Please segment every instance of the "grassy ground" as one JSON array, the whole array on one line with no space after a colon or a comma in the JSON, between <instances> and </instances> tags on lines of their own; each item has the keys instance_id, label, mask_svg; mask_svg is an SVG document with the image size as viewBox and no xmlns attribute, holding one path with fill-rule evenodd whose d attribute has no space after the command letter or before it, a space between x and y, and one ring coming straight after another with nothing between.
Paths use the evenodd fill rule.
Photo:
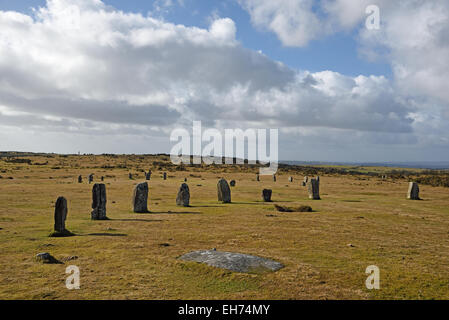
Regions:
<instances>
[{"instance_id":1,"label":"grassy ground","mask_svg":"<svg viewBox=\"0 0 449 320\"><path fill-rule=\"evenodd\" d=\"M306 188L300 186L303 176L299 173L280 173L276 183L269 177L261 177L260 183L255 180L255 171L196 168L191 171L171 171L164 182L158 157L143 157L56 156L31 158L34 165L0 161L0 299L359 299L449 299L449 188L421 186L422 201L406 201L407 180L388 181L350 176L321 176L321 201L308 200ZM194 263L179 261L177 257L190 251L212 248L262 256L282 262L286 267L277 272L266 274L239 274ZM91 186L86 182L89 173L94 173L96 182L104 175L108 199L107 212L109 221L90 221ZM142 170L154 170L150 185L149 214L134 214L131 210L132 191L136 183L144 181ZM58 196L66 196L69 209L66 227L78 236L66 238L48 238L53 226L54 204ZM276 213L273 204L261 202L263 188L272 188L274 203L291 207L309 205L315 210L311 213ZM216 184L221 176L237 182L232 189L232 204L217 203ZM79 266L81 274L81 290L68 290L65 286L65 268L70 265ZM365 288L365 268L373 264L380 268L380 290L370 291ZM186 176L191 193L191 208L184 208L175 206L176 192ZM33 257L40 252L49 252L59 260L76 255L78 259L59 264L47 265L36 262ZM135 180L129 180L128 172L139 173ZM84 184L77 184L78 174L84 175ZM288 183L288 175L295 178L293 183Z\"/></svg>"}]
</instances>

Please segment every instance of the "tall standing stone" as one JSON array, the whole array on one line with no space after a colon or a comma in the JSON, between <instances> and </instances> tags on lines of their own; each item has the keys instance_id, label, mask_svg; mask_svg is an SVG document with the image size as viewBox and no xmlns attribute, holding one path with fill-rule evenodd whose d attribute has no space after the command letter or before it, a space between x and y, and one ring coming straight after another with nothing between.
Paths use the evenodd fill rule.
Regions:
<instances>
[{"instance_id":1,"label":"tall standing stone","mask_svg":"<svg viewBox=\"0 0 449 320\"><path fill-rule=\"evenodd\" d=\"M149 190L147 182L145 182L137 185L134 190L133 197L133 211L136 213L147 213L148 211L148 194Z\"/></svg>"},{"instance_id":2,"label":"tall standing stone","mask_svg":"<svg viewBox=\"0 0 449 320\"><path fill-rule=\"evenodd\" d=\"M67 217L68 210L67 205L67 200L63 197L59 197L56 202L55 206L54 219L55 223L54 224L54 231L57 233L62 233L66 232L65 222Z\"/></svg>"},{"instance_id":3,"label":"tall standing stone","mask_svg":"<svg viewBox=\"0 0 449 320\"><path fill-rule=\"evenodd\" d=\"M231 191L229 186L226 180L222 178L222 179L219 180L217 185L218 201L222 201L224 203L230 203L231 201Z\"/></svg>"},{"instance_id":4,"label":"tall standing stone","mask_svg":"<svg viewBox=\"0 0 449 320\"><path fill-rule=\"evenodd\" d=\"M83 179L81 175L79 175L78 179L78 183L82 183L83 181Z\"/></svg>"},{"instance_id":5,"label":"tall standing stone","mask_svg":"<svg viewBox=\"0 0 449 320\"><path fill-rule=\"evenodd\" d=\"M271 202L272 190L268 189L265 189L262 191L262 195L264 202Z\"/></svg>"},{"instance_id":6,"label":"tall standing stone","mask_svg":"<svg viewBox=\"0 0 449 320\"><path fill-rule=\"evenodd\" d=\"M180 206L188 207L189 206L190 196L189 188L187 184L185 183L183 183L180 188L177 195L176 202L177 205Z\"/></svg>"},{"instance_id":7,"label":"tall standing stone","mask_svg":"<svg viewBox=\"0 0 449 320\"><path fill-rule=\"evenodd\" d=\"M414 200L420 200L419 193L419 187L417 183L415 182L410 182L409 185L408 193L407 195L407 199Z\"/></svg>"},{"instance_id":8,"label":"tall standing stone","mask_svg":"<svg viewBox=\"0 0 449 320\"><path fill-rule=\"evenodd\" d=\"M106 188L105 184L96 184L93 186L92 193L92 207L93 211L91 213L91 219L94 220L106 220L108 219L106 215L106 205L107 201L106 194Z\"/></svg>"},{"instance_id":9,"label":"tall standing stone","mask_svg":"<svg viewBox=\"0 0 449 320\"><path fill-rule=\"evenodd\" d=\"M312 178L307 184L308 187L309 199L318 200L320 200L319 191L319 180L314 179Z\"/></svg>"},{"instance_id":10,"label":"tall standing stone","mask_svg":"<svg viewBox=\"0 0 449 320\"><path fill-rule=\"evenodd\" d=\"M167 174L165 171L163 174L163 179L166 180L167 180Z\"/></svg>"}]
</instances>

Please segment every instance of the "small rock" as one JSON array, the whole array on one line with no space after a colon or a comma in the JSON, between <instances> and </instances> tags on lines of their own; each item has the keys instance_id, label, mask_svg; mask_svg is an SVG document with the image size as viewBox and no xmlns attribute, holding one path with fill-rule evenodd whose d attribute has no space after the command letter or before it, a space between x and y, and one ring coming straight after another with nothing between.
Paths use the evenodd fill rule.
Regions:
<instances>
[{"instance_id":1,"label":"small rock","mask_svg":"<svg viewBox=\"0 0 449 320\"><path fill-rule=\"evenodd\" d=\"M56 259L48 253L46 252L44 253L40 253L36 255L36 260L45 264L61 264L61 262Z\"/></svg>"}]
</instances>

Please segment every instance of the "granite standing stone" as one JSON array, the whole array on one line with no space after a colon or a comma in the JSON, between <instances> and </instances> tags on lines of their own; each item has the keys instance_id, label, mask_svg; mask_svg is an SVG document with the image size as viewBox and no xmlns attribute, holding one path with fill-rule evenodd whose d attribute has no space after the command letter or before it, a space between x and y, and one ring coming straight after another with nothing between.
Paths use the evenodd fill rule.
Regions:
<instances>
[{"instance_id":1,"label":"granite standing stone","mask_svg":"<svg viewBox=\"0 0 449 320\"><path fill-rule=\"evenodd\" d=\"M163 179L166 180L167 180L167 174L165 171L163 174Z\"/></svg>"},{"instance_id":2,"label":"granite standing stone","mask_svg":"<svg viewBox=\"0 0 449 320\"><path fill-rule=\"evenodd\" d=\"M67 216L68 211L67 204L67 200L63 197L59 197L56 202L55 206L54 219L55 223L54 224L54 230L55 232L64 233L66 230L65 223Z\"/></svg>"},{"instance_id":3,"label":"granite standing stone","mask_svg":"<svg viewBox=\"0 0 449 320\"><path fill-rule=\"evenodd\" d=\"M308 182L308 176L305 176L303 181L302 184L304 186L306 186Z\"/></svg>"},{"instance_id":4,"label":"granite standing stone","mask_svg":"<svg viewBox=\"0 0 449 320\"><path fill-rule=\"evenodd\" d=\"M262 193L262 195L264 202L271 202L272 190L268 189L264 189Z\"/></svg>"},{"instance_id":5,"label":"granite standing stone","mask_svg":"<svg viewBox=\"0 0 449 320\"><path fill-rule=\"evenodd\" d=\"M230 186L233 187L236 185L236 181L235 180L231 180L230 182Z\"/></svg>"},{"instance_id":6,"label":"granite standing stone","mask_svg":"<svg viewBox=\"0 0 449 320\"><path fill-rule=\"evenodd\" d=\"M180 188L177 195L176 202L177 205L180 206L189 207L190 195L188 184L184 183L180 186Z\"/></svg>"},{"instance_id":7,"label":"granite standing stone","mask_svg":"<svg viewBox=\"0 0 449 320\"><path fill-rule=\"evenodd\" d=\"M259 181L260 181L260 177L258 173L256 176L256 180Z\"/></svg>"},{"instance_id":8,"label":"granite standing stone","mask_svg":"<svg viewBox=\"0 0 449 320\"><path fill-rule=\"evenodd\" d=\"M133 197L133 211L136 213L147 213L148 211L148 195L149 189L148 184L149 183L145 182L137 185L134 190Z\"/></svg>"},{"instance_id":9,"label":"granite standing stone","mask_svg":"<svg viewBox=\"0 0 449 320\"><path fill-rule=\"evenodd\" d=\"M229 186L226 180L222 178L222 179L219 180L217 185L218 201L222 201L224 203L230 203L231 201L231 191Z\"/></svg>"},{"instance_id":10,"label":"granite standing stone","mask_svg":"<svg viewBox=\"0 0 449 320\"><path fill-rule=\"evenodd\" d=\"M276 182L276 175L273 175L273 181Z\"/></svg>"},{"instance_id":11,"label":"granite standing stone","mask_svg":"<svg viewBox=\"0 0 449 320\"><path fill-rule=\"evenodd\" d=\"M92 193L92 207L93 211L91 213L91 219L94 220L107 220L106 211L106 205L107 201L106 194L106 188L105 184L96 184L93 186Z\"/></svg>"},{"instance_id":12,"label":"granite standing stone","mask_svg":"<svg viewBox=\"0 0 449 320\"><path fill-rule=\"evenodd\" d=\"M94 175L92 174L90 174L88 178L89 184L91 184L92 183L94 179Z\"/></svg>"},{"instance_id":13,"label":"granite standing stone","mask_svg":"<svg viewBox=\"0 0 449 320\"><path fill-rule=\"evenodd\" d=\"M407 199L412 200L420 200L419 193L419 187L417 183L415 182L410 182L409 185L408 193L407 195Z\"/></svg>"},{"instance_id":14,"label":"granite standing stone","mask_svg":"<svg viewBox=\"0 0 449 320\"><path fill-rule=\"evenodd\" d=\"M320 200L319 189L319 180L314 179L312 178L307 184L308 187L309 199L318 200Z\"/></svg>"},{"instance_id":15,"label":"granite standing stone","mask_svg":"<svg viewBox=\"0 0 449 320\"><path fill-rule=\"evenodd\" d=\"M293 182L293 177L289 177L289 181L288 179L289 182Z\"/></svg>"},{"instance_id":16,"label":"granite standing stone","mask_svg":"<svg viewBox=\"0 0 449 320\"><path fill-rule=\"evenodd\" d=\"M78 177L78 183L82 183L83 181L83 179L81 175Z\"/></svg>"},{"instance_id":17,"label":"granite standing stone","mask_svg":"<svg viewBox=\"0 0 449 320\"><path fill-rule=\"evenodd\" d=\"M146 180L149 181L151 180L151 172L149 172L145 174Z\"/></svg>"}]
</instances>

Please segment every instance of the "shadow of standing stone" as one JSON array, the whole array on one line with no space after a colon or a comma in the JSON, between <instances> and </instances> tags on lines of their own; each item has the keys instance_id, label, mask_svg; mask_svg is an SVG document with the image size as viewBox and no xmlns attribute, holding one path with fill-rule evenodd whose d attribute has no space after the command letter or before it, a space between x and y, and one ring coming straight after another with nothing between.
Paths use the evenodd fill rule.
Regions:
<instances>
[{"instance_id":1,"label":"shadow of standing stone","mask_svg":"<svg viewBox=\"0 0 449 320\"><path fill-rule=\"evenodd\" d=\"M65 222L68 214L67 201L64 197L59 197L56 202L55 206L54 219L55 223L54 224L54 230L50 235L50 237L64 237L73 236L74 234L67 230L66 231Z\"/></svg>"},{"instance_id":2,"label":"shadow of standing stone","mask_svg":"<svg viewBox=\"0 0 449 320\"><path fill-rule=\"evenodd\" d=\"M134 213L148 213L148 193L149 191L148 182L137 184L134 190L133 197L133 209Z\"/></svg>"},{"instance_id":3,"label":"shadow of standing stone","mask_svg":"<svg viewBox=\"0 0 449 320\"><path fill-rule=\"evenodd\" d=\"M218 182L217 187L218 201L222 201L224 203L231 203L231 191L229 186L226 180L222 178Z\"/></svg>"},{"instance_id":4,"label":"shadow of standing stone","mask_svg":"<svg viewBox=\"0 0 449 320\"><path fill-rule=\"evenodd\" d=\"M244 254L228 252L222 252L214 250L205 250L201 251L190 252L178 258L181 260L202 263L215 267L225 269L236 272L245 273L249 273L272 272L277 271L284 267L281 263L265 258Z\"/></svg>"},{"instance_id":5,"label":"shadow of standing stone","mask_svg":"<svg viewBox=\"0 0 449 320\"><path fill-rule=\"evenodd\" d=\"M106 215L106 205L107 201L106 194L106 188L105 184L96 184L93 186L92 193L92 207L93 211L91 213L91 219L94 220L108 220L107 216Z\"/></svg>"}]
</instances>

